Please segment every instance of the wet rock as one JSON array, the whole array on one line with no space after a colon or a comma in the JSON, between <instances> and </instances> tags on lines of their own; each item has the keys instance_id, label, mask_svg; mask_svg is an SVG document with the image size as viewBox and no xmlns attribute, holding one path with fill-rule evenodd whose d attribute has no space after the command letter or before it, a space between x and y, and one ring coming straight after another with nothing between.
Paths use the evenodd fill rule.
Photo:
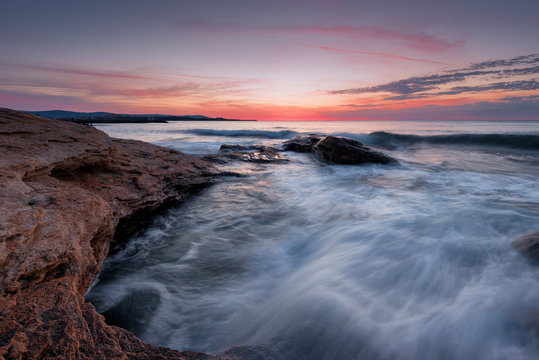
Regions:
<instances>
[{"instance_id":1,"label":"wet rock","mask_svg":"<svg viewBox=\"0 0 539 360\"><path fill-rule=\"evenodd\" d=\"M516 239L512 243L513 247L520 253L525 256L533 260L539 261L539 231L533 233L524 235Z\"/></svg>"},{"instance_id":2,"label":"wet rock","mask_svg":"<svg viewBox=\"0 0 539 360\"><path fill-rule=\"evenodd\" d=\"M252 151L254 150L263 151L268 147L261 145L249 145L229 144L222 144L219 149L221 152L225 152L246 151Z\"/></svg>"},{"instance_id":3,"label":"wet rock","mask_svg":"<svg viewBox=\"0 0 539 360\"><path fill-rule=\"evenodd\" d=\"M331 163L340 164L346 164L350 165L368 163L378 163L383 164L396 163L396 160L378 151L372 149L355 140L343 137L315 135L300 135L283 143L283 149L287 151L304 152L314 152L319 158Z\"/></svg>"},{"instance_id":4,"label":"wet rock","mask_svg":"<svg viewBox=\"0 0 539 360\"><path fill-rule=\"evenodd\" d=\"M204 156L204 159L211 162L223 164L233 161L241 161L257 163L271 163L288 162L289 160L281 154L280 150L276 148L268 146L258 145L247 146L223 144L220 148L221 153L208 155Z\"/></svg>"},{"instance_id":5,"label":"wet rock","mask_svg":"<svg viewBox=\"0 0 539 360\"><path fill-rule=\"evenodd\" d=\"M308 135L300 135L288 140L283 143L283 150L288 151L300 152L305 153L312 152L314 145L320 141L324 136L313 134Z\"/></svg>"},{"instance_id":6,"label":"wet rock","mask_svg":"<svg viewBox=\"0 0 539 360\"><path fill-rule=\"evenodd\" d=\"M350 165L368 163L374 163L387 164L396 162L396 160L380 152L371 149L365 146L360 142L349 138L330 136L325 136L316 143L313 148L314 152L321 158L329 162L339 164L348 164Z\"/></svg>"},{"instance_id":7,"label":"wet rock","mask_svg":"<svg viewBox=\"0 0 539 360\"><path fill-rule=\"evenodd\" d=\"M118 224L122 223L124 232L134 230L141 220L165 205L180 200L210 184L219 173L211 164L197 157L138 141L113 139L93 127L47 119L7 109L0 110L0 358L13 359L55 358L70 359L205 359L208 355L191 352L180 352L143 343L127 330L107 325L91 304L85 302L84 295L108 254Z\"/></svg>"}]
</instances>

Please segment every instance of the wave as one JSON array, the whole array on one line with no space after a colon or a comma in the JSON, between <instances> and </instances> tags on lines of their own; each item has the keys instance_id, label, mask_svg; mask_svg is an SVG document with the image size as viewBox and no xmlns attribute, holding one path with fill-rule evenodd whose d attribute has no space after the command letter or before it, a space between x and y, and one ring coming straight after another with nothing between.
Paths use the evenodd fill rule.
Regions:
<instances>
[{"instance_id":1,"label":"wave","mask_svg":"<svg viewBox=\"0 0 539 360\"><path fill-rule=\"evenodd\" d=\"M539 150L539 135L527 134L499 134L495 133L487 134L477 134L467 133L440 135L428 135L398 134L382 131L367 134L337 133L333 135L348 137L355 139L369 145L374 145L394 147L403 146L409 146L421 144L446 145L483 146L494 147L502 147L526 150ZM197 129L181 130L182 133L203 136L240 137L277 139L289 139L306 133L299 132L291 130L249 130L243 129L231 130Z\"/></svg>"},{"instance_id":2,"label":"wave","mask_svg":"<svg viewBox=\"0 0 539 360\"><path fill-rule=\"evenodd\" d=\"M386 132L373 132L366 136L359 136L360 140L368 144L386 146L407 146L419 144L450 145L484 146L493 147L504 147L527 150L539 150L539 135L523 134L461 134L439 135L428 135L424 136L407 134L397 134Z\"/></svg>"},{"instance_id":3,"label":"wave","mask_svg":"<svg viewBox=\"0 0 539 360\"><path fill-rule=\"evenodd\" d=\"M265 130L224 130L202 129L191 129L182 131L184 133L203 136L213 136L236 137L249 137L258 138L281 139L288 139L300 134L300 133L294 131L288 130L275 131Z\"/></svg>"}]
</instances>

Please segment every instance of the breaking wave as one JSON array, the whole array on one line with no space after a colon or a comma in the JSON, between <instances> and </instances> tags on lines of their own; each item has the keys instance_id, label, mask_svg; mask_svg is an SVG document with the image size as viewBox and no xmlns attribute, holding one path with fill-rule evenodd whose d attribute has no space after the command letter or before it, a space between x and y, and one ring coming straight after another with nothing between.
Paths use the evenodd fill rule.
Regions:
<instances>
[{"instance_id":1,"label":"breaking wave","mask_svg":"<svg viewBox=\"0 0 539 360\"><path fill-rule=\"evenodd\" d=\"M438 135L429 135L425 136L406 134L396 134L382 131L380 132L374 132L366 136L360 136L360 140L369 144L387 146L414 145L419 144L450 145L486 146L491 147L504 147L527 150L539 150L539 135L525 134L460 134Z\"/></svg>"}]
</instances>

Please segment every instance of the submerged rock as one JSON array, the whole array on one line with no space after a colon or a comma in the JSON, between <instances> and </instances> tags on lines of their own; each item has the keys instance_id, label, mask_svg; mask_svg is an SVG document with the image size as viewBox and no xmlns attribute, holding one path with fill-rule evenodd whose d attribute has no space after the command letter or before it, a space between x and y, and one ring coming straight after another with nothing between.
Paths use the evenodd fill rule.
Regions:
<instances>
[{"instance_id":1,"label":"submerged rock","mask_svg":"<svg viewBox=\"0 0 539 360\"><path fill-rule=\"evenodd\" d=\"M350 165L368 163L378 163L383 164L396 163L396 160L378 151L372 149L355 140L343 137L314 135L300 135L283 143L283 149L288 151L305 152L314 152L320 158L326 161L337 164L345 164Z\"/></svg>"},{"instance_id":2,"label":"submerged rock","mask_svg":"<svg viewBox=\"0 0 539 360\"><path fill-rule=\"evenodd\" d=\"M205 359L208 355L192 352L182 352L143 343L127 330L107 325L91 304L85 302L84 295L107 255L112 242L135 229L154 211L209 185L219 172L209 163L195 156L137 141L113 139L93 127L47 119L8 109L0 109L0 267L0 358L19 359L25 358L100 359L155 358L160 359Z\"/></svg>"},{"instance_id":3,"label":"submerged rock","mask_svg":"<svg viewBox=\"0 0 539 360\"><path fill-rule=\"evenodd\" d=\"M204 159L212 162L224 164L235 160L258 163L288 162L289 160L281 154L280 150L276 148L268 146L258 145L245 146L236 144L232 145L228 144L223 144L220 148L221 153L208 155L204 156Z\"/></svg>"},{"instance_id":4,"label":"submerged rock","mask_svg":"<svg viewBox=\"0 0 539 360\"><path fill-rule=\"evenodd\" d=\"M533 233L524 235L516 239L512 243L513 247L520 253L525 256L535 261L539 261L539 231Z\"/></svg>"}]
</instances>

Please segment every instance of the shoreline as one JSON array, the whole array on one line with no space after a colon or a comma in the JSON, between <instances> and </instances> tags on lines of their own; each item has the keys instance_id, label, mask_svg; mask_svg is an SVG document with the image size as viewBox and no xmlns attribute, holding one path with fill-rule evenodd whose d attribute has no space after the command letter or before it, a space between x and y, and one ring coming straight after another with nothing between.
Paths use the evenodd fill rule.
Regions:
<instances>
[{"instance_id":1,"label":"shoreline","mask_svg":"<svg viewBox=\"0 0 539 360\"><path fill-rule=\"evenodd\" d=\"M234 145L223 145L222 151L214 156L199 157L139 141L112 138L94 127L44 118L23 112L0 108L0 147L6 155L0 161L0 193L4 200L0 205L0 310L0 355L9 358L53 358L62 355L68 358L94 359L154 357L162 359L235 359L252 356L262 350L267 357L275 351L263 345L251 346L233 346L220 356L188 351L183 352L144 343L128 330L106 324L104 317L96 312L95 307L84 299L84 295L101 268L112 247L123 242L146 224L153 214L181 201L213 183L217 177L231 174L217 169L211 162L245 161L258 162L286 162L279 149L261 146L252 149ZM287 143L310 143L302 152L312 152L327 161L339 163L363 162L366 154L382 156L353 142L329 136L323 138L338 143L333 150L316 147L322 137L298 136ZM361 157L351 162L349 151L355 152Z\"/></svg>"},{"instance_id":2,"label":"shoreline","mask_svg":"<svg viewBox=\"0 0 539 360\"><path fill-rule=\"evenodd\" d=\"M47 119L8 109L0 109L0 147L5 155L0 160L0 182L3 201L0 205L0 319L0 356L7 358L59 358L101 359L118 358L206 359L210 355L194 352L181 352L144 343L127 330L105 324L103 316L97 313L93 305L84 301L84 295L108 255L111 244L138 228L142 217L185 198L211 184L221 174L214 166L198 157L138 141L113 139L93 127Z\"/></svg>"},{"instance_id":3,"label":"shoreline","mask_svg":"<svg viewBox=\"0 0 539 360\"><path fill-rule=\"evenodd\" d=\"M0 205L0 358L71 358L94 359L122 358L195 359L232 359L255 358L262 355L266 358L279 358L282 354L276 344L233 346L218 356L190 351L179 351L144 343L128 330L105 323L105 318L97 313L93 304L84 300L84 295L114 245L121 244L158 212L213 184L218 177L237 174L219 170L212 165L236 161L260 163L286 163L290 161L278 148L259 145L222 145L219 153L199 157L138 141L112 138L93 127L45 119L17 111L0 108L0 149L5 156L0 159L0 191L3 201ZM369 162L373 162L372 156L376 154L380 163L399 166L397 162L346 138L320 135L300 135L283 143L284 150L309 153L320 163L352 164L363 158L350 158L351 150L359 154L367 151ZM536 232L519 237L513 244L514 249L535 263L538 258L537 246L539 239Z\"/></svg>"}]
</instances>

